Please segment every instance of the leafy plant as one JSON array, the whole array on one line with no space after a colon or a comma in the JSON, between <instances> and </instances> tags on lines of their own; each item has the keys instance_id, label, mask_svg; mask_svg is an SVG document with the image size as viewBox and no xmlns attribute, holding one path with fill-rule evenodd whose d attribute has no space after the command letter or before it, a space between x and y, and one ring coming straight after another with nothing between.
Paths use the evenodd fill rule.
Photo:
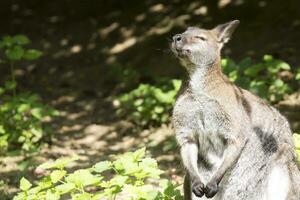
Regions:
<instances>
[{"instance_id":1,"label":"leafy plant","mask_svg":"<svg viewBox=\"0 0 300 200\"><path fill-rule=\"evenodd\" d=\"M23 177L20 182L20 187L21 191L13 199L18 200L24 199L31 200L57 200L63 198L78 200L121 199L140 200L179 200L183 199L178 189L170 182L163 179L159 181L162 171L158 169L157 162L153 159L145 156L145 148L133 152L129 152L120 156L114 161L101 161L90 168L77 170L69 174L65 168L67 164L79 158L61 158L52 163L41 164L41 168L50 170L50 175L46 176L35 184L31 183ZM148 183L149 179L160 183L156 186Z\"/></svg>"},{"instance_id":2,"label":"leafy plant","mask_svg":"<svg viewBox=\"0 0 300 200\"><path fill-rule=\"evenodd\" d=\"M39 97L36 95L27 93L19 94L15 96L11 96L5 92L1 96L0 115L0 145L1 153L4 153L8 150L16 149L19 147L25 151L32 151L36 149L38 145L38 142L42 139L45 134L45 129L43 126L42 120L47 117L52 117L57 115L57 111L41 103ZM4 89L4 91L9 91L8 89Z\"/></svg>"},{"instance_id":3,"label":"leafy plant","mask_svg":"<svg viewBox=\"0 0 300 200\"><path fill-rule=\"evenodd\" d=\"M298 161L300 165L300 134L296 134L296 132L293 136L295 144L296 150L296 152L298 156Z\"/></svg>"},{"instance_id":4,"label":"leafy plant","mask_svg":"<svg viewBox=\"0 0 300 200\"><path fill-rule=\"evenodd\" d=\"M23 46L30 44L30 40L25 35L17 35L15 36L5 36L0 42L0 48L3 52L4 57L1 61L5 64L9 64L11 71L11 80L5 82L4 87L0 87L0 141L0 153L4 153L8 150L20 148L25 151L30 151L34 150L38 147L38 143L45 134L45 129L43 126L43 119L52 117L58 114L55 110L41 103L40 99L37 94L23 93L17 94L17 82L15 76L15 65L18 61L25 60L33 60L38 58L43 54L39 51L34 49L27 49Z\"/></svg>"},{"instance_id":5,"label":"leafy plant","mask_svg":"<svg viewBox=\"0 0 300 200\"><path fill-rule=\"evenodd\" d=\"M295 79L299 81L300 81L300 69L298 69L296 73Z\"/></svg>"},{"instance_id":6,"label":"leafy plant","mask_svg":"<svg viewBox=\"0 0 300 200\"><path fill-rule=\"evenodd\" d=\"M180 80L174 80L168 81L164 81L160 86L156 86L148 84L142 84L137 88L129 92L119 96L115 100L115 104L117 108L117 112L119 116L123 116L127 115L128 119L141 126L159 125L168 121L169 120L170 112L175 101L175 97L180 88L181 82Z\"/></svg>"},{"instance_id":7,"label":"leafy plant","mask_svg":"<svg viewBox=\"0 0 300 200\"><path fill-rule=\"evenodd\" d=\"M285 71L290 71L291 69L289 64L281 60L275 59L269 55L265 55L262 62L258 63L253 63L250 58L246 58L238 63L236 63L232 60L228 58L222 60L222 66L224 73L228 75L230 80L234 82L238 85L255 93L259 96L268 100L273 103L277 102L283 99L284 95L289 93L293 91L290 85L279 76L280 72Z\"/></svg>"},{"instance_id":8,"label":"leafy plant","mask_svg":"<svg viewBox=\"0 0 300 200\"><path fill-rule=\"evenodd\" d=\"M0 49L4 51L5 58L1 61L4 63L8 63L10 65L11 73L11 81L7 83L13 91L14 95L16 95L16 88L17 84L15 76L15 66L16 62L23 60L27 60L29 61L38 59L42 54L42 52L38 50L34 49L29 49L25 48L25 46L31 43L31 42L27 36L23 35L17 35L13 36L5 36L0 42Z\"/></svg>"}]
</instances>

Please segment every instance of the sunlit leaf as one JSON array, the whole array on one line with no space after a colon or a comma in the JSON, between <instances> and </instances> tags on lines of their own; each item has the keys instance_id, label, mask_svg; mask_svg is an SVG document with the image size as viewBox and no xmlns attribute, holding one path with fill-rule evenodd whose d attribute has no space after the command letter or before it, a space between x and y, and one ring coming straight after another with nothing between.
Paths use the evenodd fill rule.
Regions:
<instances>
[{"instance_id":1,"label":"sunlit leaf","mask_svg":"<svg viewBox=\"0 0 300 200\"><path fill-rule=\"evenodd\" d=\"M77 186L82 187L89 185L91 185L99 181L100 181L97 177L92 174L91 173L89 170L83 169L79 169L81 170L78 170L66 177L66 181L69 183L73 183Z\"/></svg>"},{"instance_id":2,"label":"sunlit leaf","mask_svg":"<svg viewBox=\"0 0 300 200\"><path fill-rule=\"evenodd\" d=\"M50 177L53 183L55 183L62 179L66 174L67 172L64 170L53 170L55 171L51 172Z\"/></svg>"},{"instance_id":3,"label":"sunlit leaf","mask_svg":"<svg viewBox=\"0 0 300 200\"><path fill-rule=\"evenodd\" d=\"M104 161L100 162L99 161L96 165L95 163L94 170L94 171L100 173L104 171L106 171L112 168L112 163L109 161Z\"/></svg>"},{"instance_id":4,"label":"sunlit leaf","mask_svg":"<svg viewBox=\"0 0 300 200\"><path fill-rule=\"evenodd\" d=\"M36 119L41 119L43 115L42 114L42 109L40 108L33 108L35 109L31 109L31 113L33 117L34 116Z\"/></svg>"},{"instance_id":5,"label":"sunlit leaf","mask_svg":"<svg viewBox=\"0 0 300 200\"><path fill-rule=\"evenodd\" d=\"M60 158L53 162L51 162L45 163L39 166L39 168L48 169L56 168L59 169L63 168L70 163L79 159L79 157L78 156L74 156L72 157Z\"/></svg>"},{"instance_id":6,"label":"sunlit leaf","mask_svg":"<svg viewBox=\"0 0 300 200\"><path fill-rule=\"evenodd\" d=\"M47 200L59 200L60 198L60 196L58 192L50 190L47 190L45 198Z\"/></svg>"},{"instance_id":7,"label":"sunlit leaf","mask_svg":"<svg viewBox=\"0 0 300 200\"><path fill-rule=\"evenodd\" d=\"M61 194L64 194L69 192L75 188L75 184L71 183L66 183L59 185L54 188Z\"/></svg>"},{"instance_id":8,"label":"sunlit leaf","mask_svg":"<svg viewBox=\"0 0 300 200\"><path fill-rule=\"evenodd\" d=\"M23 177L20 181L20 189L24 191L26 191L30 189L32 185L27 179Z\"/></svg>"}]
</instances>

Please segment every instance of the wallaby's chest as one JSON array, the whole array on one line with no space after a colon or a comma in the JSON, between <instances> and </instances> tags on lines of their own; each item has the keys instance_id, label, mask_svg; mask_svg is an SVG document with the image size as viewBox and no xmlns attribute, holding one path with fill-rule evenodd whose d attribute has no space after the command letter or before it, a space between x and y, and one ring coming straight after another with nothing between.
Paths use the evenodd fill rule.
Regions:
<instances>
[{"instance_id":1,"label":"wallaby's chest","mask_svg":"<svg viewBox=\"0 0 300 200\"><path fill-rule=\"evenodd\" d=\"M192 131L184 134L191 134L191 136L199 145L199 154L205 158L210 157L213 159L221 158L225 148L225 134L228 124L228 117L225 111L222 107L217 101L213 99L208 96L203 95L199 96L189 95L183 95L177 99L174 109L174 121L175 129L179 130L182 129L187 130L187 129Z\"/></svg>"}]
</instances>

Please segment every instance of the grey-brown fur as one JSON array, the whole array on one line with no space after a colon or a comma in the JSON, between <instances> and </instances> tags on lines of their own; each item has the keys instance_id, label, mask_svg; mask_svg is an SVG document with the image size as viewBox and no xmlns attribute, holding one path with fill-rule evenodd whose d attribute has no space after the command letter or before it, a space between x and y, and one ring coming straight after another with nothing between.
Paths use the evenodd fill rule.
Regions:
<instances>
[{"instance_id":1,"label":"grey-brown fur","mask_svg":"<svg viewBox=\"0 0 300 200\"><path fill-rule=\"evenodd\" d=\"M189 76L187 87L183 89L176 102L173 113L173 123L175 128L177 140L180 146L182 160L187 172L184 185L185 199L190 200L202 199L227 200L300 200L300 173L296 161L296 156L292 139L292 133L286 119L274 108L269 105L263 100L249 92L238 87L229 81L220 68L220 54L222 46L227 42L240 21L235 20L226 24L222 24L211 30L200 29L192 27L187 29L184 33L174 36L171 49L180 60L187 71Z\"/></svg>"}]
</instances>

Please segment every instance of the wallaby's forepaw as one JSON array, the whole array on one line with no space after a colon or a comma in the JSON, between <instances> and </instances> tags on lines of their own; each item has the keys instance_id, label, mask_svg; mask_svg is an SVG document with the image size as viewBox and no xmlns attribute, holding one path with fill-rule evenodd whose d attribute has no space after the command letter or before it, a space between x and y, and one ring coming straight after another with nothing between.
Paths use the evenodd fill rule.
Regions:
<instances>
[{"instance_id":1,"label":"wallaby's forepaw","mask_svg":"<svg viewBox=\"0 0 300 200\"><path fill-rule=\"evenodd\" d=\"M215 195L218 191L218 186L217 182L209 182L204 189L205 196L208 198L211 198L215 196Z\"/></svg>"},{"instance_id":2,"label":"wallaby's forepaw","mask_svg":"<svg viewBox=\"0 0 300 200\"><path fill-rule=\"evenodd\" d=\"M195 180L197 181L193 181L192 184L192 190L194 194L198 197L202 197L204 195L204 191L205 187L203 183L199 180Z\"/></svg>"}]
</instances>

